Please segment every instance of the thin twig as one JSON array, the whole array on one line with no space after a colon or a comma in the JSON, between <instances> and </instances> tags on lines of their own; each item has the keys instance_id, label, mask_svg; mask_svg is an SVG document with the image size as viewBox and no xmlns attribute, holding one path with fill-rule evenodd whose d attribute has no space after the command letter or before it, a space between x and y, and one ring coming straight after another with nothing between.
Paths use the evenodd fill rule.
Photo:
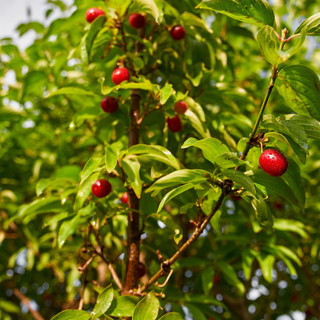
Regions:
<instances>
[{"instance_id":1,"label":"thin twig","mask_svg":"<svg viewBox=\"0 0 320 320\"><path fill-rule=\"evenodd\" d=\"M44 320L44 319L39 312L33 309L30 304L30 299L25 296L19 289L15 288L14 290L13 288L13 293L21 302L27 306L30 312L35 320Z\"/></svg>"}]
</instances>

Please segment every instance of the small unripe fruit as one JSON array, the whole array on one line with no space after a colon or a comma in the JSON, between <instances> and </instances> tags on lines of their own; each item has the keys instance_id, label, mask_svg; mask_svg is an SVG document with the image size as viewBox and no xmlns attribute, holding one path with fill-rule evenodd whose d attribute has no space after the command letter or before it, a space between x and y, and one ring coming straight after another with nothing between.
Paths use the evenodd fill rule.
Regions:
<instances>
[{"instance_id":1,"label":"small unripe fruit","mask_svg":"<svg viewBox=\"0 0 320 320\"><path fill-rule=\"evenodd\" d=\"M117 99L113 97L108 96L104 98L103 98L101 102L101 108L102 108L104 112L109 113L113 113L117 111L118 107L118 103Z\"/></svg>"},{"instance_id":2,"label":"small unripe fruit","mask_svg":"<svg viewBox=\"0 0 320 320\"><path fill-rule=\"evenodd\" d=\"M116 85L117 85L124 81L128 81L130 77L130 74L127 68L121 67L120 68L116 68L112 73L111 79L112 77L112 82Z\"/></svg>"},{"instance_id":3,"label":"small unripe fruit","mask_svg":"<svg viewBox=\"0 0 320 320\"><path fill-rule=\"evenodd\" d=\"M278 177L284 174L287 169L288 165L288 162L286 158L279 150L273 149L266 149L261 155L259 159L259 163L261 167L265 172L271 176Z\"/></svg>"},{"instance_id":4,"label":"small unripe fruit","mask_svg":"<svg viewBox=\"0 0 320 320\"><path fill-rule=\"evenodd\" d=\"M94 21L98 16L103 15L105 16L106 15L104 11L98 8L91 8L87 10L85 16L87 22L90 23Z\"/></svg>"},{"instance_id":5,"label":"small unripe fruit","mask_svg":"<svg viewBox=\"0 0 320 320\"><path fill-rule=\"evenodd\" d=\"M183 101L181 101L177 102L174 106L174 111L178 114L183 114L187 111L188 107L188 104L187 103Z\"/></svg>"},{"instance_id":6,"label":"small unripe fruit","mask_svg":"<svg viewBox=\"0 0 320 320\"><path fill-rule=\"evenodd\" d=\"M98 179L92 186L92 193L97 197L101 198L105 197L111 192L112 188L112 187L109 181L104 179Z\"/></svg>"},{"instance_id":7,"label":"small unripe fruit","mask_svg":"<svg viewBox=\"0 0 320 320\"><path fill-rule=\"evenodd\" d=\"M128 202L128 194L126 191L121 198L121 202L124 204L127 204Z\"/></svg>"},{"instance_id":8,"label":"small unripe fruit","mask_svg":"<svg viewBox=\"0 0 320 320\"><path fill-rule=\"evenodd\" d=\"M138 271L138 278L140 278L144 276L146 272L146 270L145 265L141 262L139 262Z\"/></svg>"},{"instance_id":9,"label":"small unripe fruit","mask_svg":"<svg viewBox=\"0 0 320 320\"><path fill-rule=\"evenodd\" d=\"M169 118L168 117L167 122L169 130L173 132L178 132L182 130L182 124L181 120L178 115L173 116L175 117Z\"/></svg>"},{"instance_id":10,"label":"small unripe fruit","mask_svg":"<svg viewBox=\"0 0 320 320\"><path fill-rule=\"evenodd\" d=\"M138 29L142 28L144 27L146 23L146 19L145 15L138 13L134 13L130 15L129 19L129 23L133 28Z\"/></svg>"},{"instance_id":11,"label":"small unripe fruit","mask_svg":"<svg viewBox=\"0 0 320 320\"><path fill-rule=\"evenodd\" d=\"M170 34L172 38L172 39L177 40L175 41L181 40L185 37L186 31L185 33L185 29L184 27L180 25L177 25L171 28L173 29L170 30Z\"/></svg>"}]
</instances>

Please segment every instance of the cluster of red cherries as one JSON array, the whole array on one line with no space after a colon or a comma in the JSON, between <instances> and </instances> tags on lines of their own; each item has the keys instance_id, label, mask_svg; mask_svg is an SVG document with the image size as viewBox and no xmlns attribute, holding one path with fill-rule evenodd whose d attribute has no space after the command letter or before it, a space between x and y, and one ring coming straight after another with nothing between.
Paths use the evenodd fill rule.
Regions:
<instances>
[{"instance_id":1,"label":"cluster of red cherries","mask_svg":"<svg viewBox=\"0 0 320 320\"><path fill-rule=\"evenodd\" d=\"M261 155L259 159L259 164L264 171L271 176L278 177L282 175L286 172L288 166L288 162L285 156L278 149L266 149ZM184 101L178 101L174 106L174 110L177 114L171 118L166 119L168 127L171 132L178 132L182 130L183 126L179 115L184 114L188 109L188 104ZM92 193L96 196L100 198L106 197L111 192L112 187L109 181L104 179L98 179L92 186ZM112 72L111 79L115 86L125 81L129 81L130 77L130 73L128 69L124 67L118 67ZM101 107L104 112L109 113L113 113L117 111L119 106L117 99L111 96L107 96L101 100ZM132 13L129 17L129 23L132 28L139 29L144 28L146 24L146 15L139 13ZM170 35L172 39L177 41L185 38L186 32L184 27L180 25L175 25L170 30ZM92 23L98 16L106 15L102 9L98 8L91 8L86 11L85 17L88 23ZM128 194L124 193L121 199L122 203L128 203Z\"/></svg>"}]
</instances>

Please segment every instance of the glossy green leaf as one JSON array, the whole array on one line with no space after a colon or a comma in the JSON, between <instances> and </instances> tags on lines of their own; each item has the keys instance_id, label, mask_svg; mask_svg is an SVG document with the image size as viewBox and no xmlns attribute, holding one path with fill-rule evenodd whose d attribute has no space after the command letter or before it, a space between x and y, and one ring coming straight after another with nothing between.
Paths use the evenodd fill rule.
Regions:
<instances>
[{"instance_id":1,"label":"glossy green leaf","mask_svg":"<svg viewBox=\"0 0 320 320\"><path fill-rule=\"evenodd\" d=\"M129 89L138 89L147 91L151 91L154 89L154 85L147 79L145 79L141 82L129 82L125 81L117 85L110 87L105 86L103 85L104 81L104 78L102 78L101 83L101 91L102 95L107 95L111 93L112 92L117 92L118 90Z\"/></svg>"},{"instance_id":2,"label":"glossy green leaf","mask_svg":"<svg viewBox=\"0 0 320 320\"><path fill-rule=\"evenodd\" d=\"M302 32L303 31L305 31L307 35L312 36L320 36L320 12L304 20L296 30L294 33L294 34L298 34Z\"/></svg>"},{"instance_id":3,"label":"glossy green leaf","mask_svg":"<svg viewBox=\"0 0 320 320\"><path fill-rule=\"evenodd\" d=\"M282 219L278 218L274 220L274 228L275 230L288 231L293 232L299 234L302 238L307 239L309 236L307 232L306 231L306 225L299 221L290 219Z\"/></svg>"},{"instance_id":4,"label":"glossy green leaf","mask_svg":"<svg viewBox=\"0 0 320 320\"><path fill-rule=\"evenodd\" d=\"M205 125L193 111L190 110L192 109L188 109L184 114L185 118L191 125L199 134L202 138L206 138L210 137L210 133L208 129L207 129Z\"/></svg>"},{"instance_id":5,"label":"glossy green leaf","mask_svg":"<svg viewBox=\"0 0 320 320\"><path fill-rule=\"evenodd\" d=\"M166 188L171 187L182 184L189 184L196 185L207 181L207 177L210 177L210 173L204 170L200 170L196 169L195 170L183 169L184 170L179 170L171 173L163 177L158 180L150 187L145 191L148 192L154 191L153 196L157 194L162 190Z\"/></svg>"},{"instance_id":6,"label":"glossy green leaf","mask_svg":"<svg viewBox=\"0 0 320 320\"><path fill-rule=\"evenodd\" d=\"M79 189L77 193L76 198L74 205L74 210L77 211L82 208L83 205L86 200L90 194L92 185L96 180L98 180L100 174L101 173L97 172L91 175L80 184Z\"/></svg>"},{"instance_id":7,"label":"glossy green leaf","mask_svg":"<svg viewBox=\"0 0 320 320\"><path fill-rule=\"evenodd\" d=\"M81 179L81 183L86 179L94 172L98 169L102 161L102 158L100 157L91 157L86 163L80 175Z\"/></svg>"},{"instance_id":8,"label":"glossy green leaf","mask_svg":"<svg viewBox=\"0 0 320 320\"><path fill-rule=\"evenodd\" d=\"M241 187L242 187L248 191L253 195L257 194L256 193L256 190L253 182L251 178L243 173L243 172L238 171L229 169L225 170L224 170L218 175L221 176L225 176L233 181L238 185Z\"/></svg>"},{"instance_id":9,"label":"glossy green leaf","mask_svg":"<svg viewBox=\"0 0 320 320\"><path fill-rule=\"evenodd\" d=\"M169 312L171 313L168 313L161 317L159 320L184 320L184 319L179 313L173 312Z\"/></svg>"},{"instance_id":10,"label":"glossy green leaf","mask_svg":"<svg viewBox=\"0 0 320 320\"><path fill-rule=\"evenodd\" d=\"M154 18L156 22L160 22L158 21L159 17L159 11L157 6L154 0L133 0L132 4L130 8L132 11L133 12L139 12L149 14Z\"/></svg>"},{"instance_id":11,"label":"glossy green leaf","mask_svg":"<svg viewBox=\"0 0 320 320\"><path fill-rule=\"evenodd\" d=\"M78 214L72 218L65 221L61 224L58 235L58 245L60 249L64 244L68 237L72 235L77 229L83 220L83 217L82 217Z\"/></svg>"},{"instance_id":12,"label":"glossy green leaf","mask_svg":"<svg viewBox=\"0 0 320 320\"><path fill-rule=\"evenodd\" d=\"M280 42L275 34L275 30L269 26L265 26L258 31L257 38L258 42L261 50L266 59L269 63L273 65L277 65L286 61L295 54L299 51L304 42L305 38L305 34L304 32L300 35L291 40L286 46L290 46L290 48L286 50L282 49L283 50L279 50Z\"/></svg>"},{"instance_id":13,"label":"glossy green leaf","mask_svg":"<svg viewBox=\"0 0 320 320\"><path fill-rule=\"evenodd\" d=\"M116 0L108 0L107 5L108 3L108 6L114 9L119 15L121 17L123 16L128 8L132 2L132 0L120 0L122 1Z\"/></svg>"},{"instance_id":14,"label":"glossy green leaf","mask_svg":"<svg viewBox=\"0 0 320 320\"><path fill-rule=\"evenodd\" d=\"M182 21L183 21L185 26L192 26L199 27L205 30L210 33L213 33L212 29L206 24L206 22L199 17L189 12L184 12L181 16Z\"/></svg>"},{"instance_id":15,"label":"glossy green leaf","mask_svg":"<svg viewBox=\"0 0 320 320\"><path fill-rule=\"evenodd\" d=\"M82 320L87 320L91 319L91 315L87 312L82 310L64 310L52 318L50 319L53 320L75 320L73 319Z\"/></svg>"},{"instance_id":16,"label":"glossy green leaf","mask_svg":"<svg viewBox=\"0 0 320 320\"><path fill-rule=\"evenodd\" d=\"M247 281L248 280L249 280L251 276L252 264L254 260L256 257L256 251L252 250L254 249L248 248L250 249L243 250L241 256L242 254L242 268Z\"/></svg>"},{"instance_id":17,"label":"glossy green leaf","mask_svg":"<svg viewBox=\"0 0 320 320\"><path fill-rule=\"evenodd\" d=\"M107 172L110 173L114 170L117 165L117 154L112 146L109 145L105 147L105 161Z\"/></svg>"},{"instance_id":18,"label":"glossy green leaf","mask_svg":"<svg viewBox=\"0 0 320 320\"><path fill-rule=\"evenodd\" d=\"M138 297L132 296L120 296L113 300L111 305L107 312L108 315L115 317L132 317L135 308L138 301L139 301Z\"/></svg>"},{"instance_id":19,"label":"glossy green leaf","mask_svg":"<svg viewBox=\"0 0 320 320\"><path fill-rule=\"evenodd\" d=\"M101 292L98 297L95 305L91 313L92 315L92 320L97 318L104 314L109 308L111 305L114 295L114 291L112 285L110 285Z\"/></svg>"},{"instance_id":20,"label":"glossy green leaf","mask_svg":"<svg viewBox=\"0 0 320 320\"><path fill-rule=\"evenodd\" d=\"M217 156L214 160L215 164L217 164L221 170L231 168L245 164L249 165L250 167L250 163L247 162L240 159L235 152L228 152Z\"/></svg>"},{"instance_id":21,"label":"glossy green leaf","mask_svg":"<svg viewBox=\"0 0 320 320\"><path fill-rule=\"evenodd\" d=\"M317 75L309 68L301 65L293 65L280 70L276 85L279 92L283 97L290 108L297 113L303 115L309 115L317 120L320 120L320 108L319 104L320 96L320 81Z\"/></svg>"},{"instance_id":22,"label":"glossy green leaf","mask_svg":"<svg viewBox=\"0 0 320 320\"><path fill-rule=\"evenodd\" d=\"M258 262L259 262L264 279L270 283L272 282L272 274L273 266L275 261L275 257L273 255L265 253L266 252L257 252L256 255Z\"/></svg>"},{"instance_id":23,"label":"glossy green leaf","mask_svg":"<svg viewBox=\"0 0 320 320\"><path fill-rule=\"evenodd\" d=\"M217 262L217 263L225 278L227 282L231 285L236 287L242 295L245 291L245 288L243 283L239 279L235 270L232 266L223 261L222 261Z\"/></svg>"},{"instance_id":24,"label":"glossy green leaf","mask_svg":"<svg viewBox=\"0 0 320 320\"><path fill-rule=\"evenodd\" d=\"M255 211L256 217L258 222L261 227L267 228L271 228L273 225L273 217L272 215L269 207L265 200L259 195L257 197L252 199L251 203Z\"/></svg>"},{"instance_id":25,"label":"glossy green leaf","mask_svg":"<svg viewBox=\"0 0 320 320\"><path fill-rule=\"evenodd\" d=\"M154 320L157 318L159 310L160 305L159 301L155 296L153 292L152 291L140 301L136 307L133 314L132 320Z\"/></svg>"},{"instance_id":26,"label":"glossy green leaf","mask_svg":"<svg viewBox=\"0 0 320 320\"><path fill-rule=\"evenodd\" d=\"M161 87L160 94L160 101L161 105L164 105L174 92L174 90L172 86L172 84L166 84L162 89Z\"/></svg>"},{"instance_id":27,"label":"glossy green leaf","mask_svg":"<svg viewBox=\"0 0 320 320\"><path fill-rule=\"evenodd\" d=\"M184 149L192 146L201 149L202 152L204 157L212 163L215 164L215 158L225 153L231 152L230 151L226 145L225 145L217 139L213 138L208 138L200 140L198 140L194 138L189 138L189 139L185 141L181 148Z\"/></svg>"},{"instance_id":28,"label":"glossy green leaf","mask_svg":"<svg viewBox=\"0 0 320 320\"><path fill-rule=\"evenodd\" d=\"M175 158L169 150L161 146L155 145L151 145L139 144L129 148L127 152L127 155L137 155L146 158L159 161L168 165L176 169L180 169L180 165L179 161Z\"/></svg>"},{"instance_id":29,"label":"glossy green leaf","mask_svg":"<svg viewBox=\"0 0 320 320\"><path fill-rule=\"evenodd\" d=\"M213 279L215 272L213 268L205 268L201 273L201 281L203 290L206 295L209 295L211 288L212 290L213 283Z\"/></svg>"},{"instance_id":30,"label":"glossy green leaf","mask_svg":"<svg viewBox=\"0 0 320 320\"><path fill-rule=\"evenodd\" d=\"M157 213L161 211L165 204L175 197L188 190L194 187L194 186L191 182L190 184L186 184L178 187L172 190L165 195L162 199L157 210Z\"/></svg>"},{"instance_id":31,"label":"glossy green leaf","mask_svg":"<svg viewBox=\"0 0 320 320\"><path fill-rule=\"evenodd\" d=\"M60 95L75 95L80 96L78 95L90 96L94 96L98 97L93 91L89 91L78 87L73 87L69 86L71 87L64 87L51 92L46 98L49 98L53 96Z\"/></svg>"},{"instance_id":32,"label":"glossy green leaf","mask_svg":"<svg viewBox=\"0 0 320 320\"><path fill-rule=\"evenodd\" d=\"M196 7L198 8L212 10L226 15L234 19L248 23L257 25L262 26L266 25L273 26L274 24L275 17L272 9L268 2L264 0L257 0L253 1L247 0L242 0L238 1L234 0L204 0Z\"/></svg>"},{"instance_id":33,"label":"glossy green leaf","mask_svg":"<svg viewBox=\"0 0 320 320\"><path fill-rule=\"evenodd\" d=\"M124 171L128 178L129 183L133 189L137 197L140 198L141 196L142 186L142 182L140 178L140 168L141 166L139 162L136 158L123 158L121 162L122 167Z\"/></svg>"}]
</instances>

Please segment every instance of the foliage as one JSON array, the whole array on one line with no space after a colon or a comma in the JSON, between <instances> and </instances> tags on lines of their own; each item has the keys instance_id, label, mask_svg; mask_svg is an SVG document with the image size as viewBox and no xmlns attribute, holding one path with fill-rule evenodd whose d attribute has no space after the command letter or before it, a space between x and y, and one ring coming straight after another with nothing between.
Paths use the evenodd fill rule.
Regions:
<instances>
[{"instance_id":1,"label":"foliage","mask_svg":"<svg viewBox=\"0 0 320 320\"><path fill-rule=\"evenodd\" d=\"M275 319L281 315L299 311L314 319L320 318L319 247L318 216L320 114L319 49L314 47L319 32L320 20L316 4L306 0L287 8L285 1L268 1L194 0L76 0L70 8L61 1L48 0L47 18L60 11L62 17L51 21L48 27L36 21L21 24L17 29L21 36L32 30L38 37L23 52L9 39L1 39L0 73L2 80L0 119L0 222L0 275L3 289L0 294L0 319L114 319L126 317L134 320L225 319ZM261 145L277 148L285 154L290 165L282 177L270 177L258 165ZM121 290L133 276L137 279L137 270L128 271L130 244L140 247L137 258L145 264L147 272L130 291ZM182 116L183 130L175 133L169 131L165 120L174 116L174 104L179 101L186 101L189 109ZM91 185L99 178L109 179L113 190L106 198L98 199L91 194ZM111 73L116 66L128 67L131 79L116 86L111 82ZM128 17L133 12L146 13L147 27L138 31L129 26ZM114 113L103 113L99 103L106 94L117 98L120 108ZM87 8L101 7L107 13L88 24L84 19ZM170 28L179 24L186 29L186 38L176 42L170 36ZM130 204L119 201L127 191Z\"/></svg>"}]
</instances>

